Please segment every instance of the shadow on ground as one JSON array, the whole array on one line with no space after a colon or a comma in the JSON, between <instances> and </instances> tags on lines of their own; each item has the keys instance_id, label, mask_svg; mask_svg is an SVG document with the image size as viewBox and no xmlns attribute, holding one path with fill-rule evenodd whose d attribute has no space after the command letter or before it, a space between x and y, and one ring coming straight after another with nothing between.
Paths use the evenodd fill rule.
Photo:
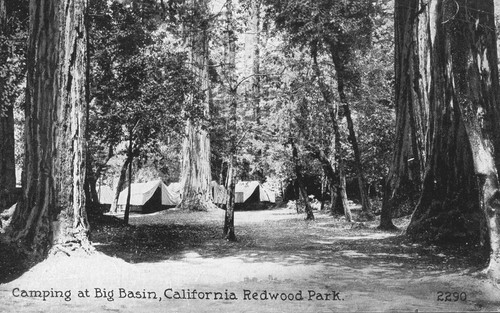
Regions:
<instances>
[{"instance_id":1,"label":"shadow on ground","mask_svg":"<svg viewBox=\"0 0 500 313\"><path fill-rule=\"evenodd\" d=\"M14 247L0 241L0 284L6 283L16 279L34 265L34 263L28 259L26 255L20 252Z\"/></svg>"},{"instance_id":2,"label":"shadow on ground","mask_svg":"<svg viewBox=\"0 0 500 313\"><path fill-rule=\"evenodd\" d=\"M429 275L441 275L443 271L456 270L476 271L486 265L487 253L471 253L473 248L425 246L409 242L404 236L375 229L376 224L355 228L350 224L319 213L315 221L307 222L295 215L291 218L280 211L255 212L238 212L236 218L243 222L236 226L238 242L228 242L222 239L222 221L206 212L187 213L177 212L164 212L155 216L137 216L131 219L133 225L126 226L118 218L106 216L95 222L92 238L98 250L110 256L116 256L130 263L155 262L184 259L187 252L194 252L202 258L215 258L236 257L245 262L270 262L284 265L311 264L322 264L326 266L347 267L355 269L373 268L383 270L402 268L417 272L424 271ZM412 275L400 270L398 275Z\"/></svg>"}]
</instances>

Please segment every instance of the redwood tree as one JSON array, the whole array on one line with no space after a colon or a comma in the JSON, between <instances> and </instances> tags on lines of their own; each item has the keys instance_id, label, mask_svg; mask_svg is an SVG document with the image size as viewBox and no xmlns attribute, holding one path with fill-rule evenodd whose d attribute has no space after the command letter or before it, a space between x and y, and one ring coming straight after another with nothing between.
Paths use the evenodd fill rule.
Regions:
<instances>
[{"instance_id":1,"label":"redwood tree","mask_svg":"<svg viewBox=\"0 0 500 313\"><path fill-rule=\"evenodd\" d=\"M88 228L83 187L85 175L85 120L86 109L85 88L86 50L87 36L84 21L84 12L86 8L86 0L31 0L30 5L30 19L26 105L24 181L22 198L13 217L9 232L11 240L33 254L34 258L42 258L52 246L63 252L79 248L89 249Z\"/></svg>"},{"instance_id":2,"label":"redwood tree","mask_svg":"<svg viewBox=\"0 0 500 313\"><path fill-rule=\"evenodd\" d=\"M415 208L422 182L425 165L426 152L426 142L425 138L427 134L429 109L429 76L427 72L429 49L419 34L425 33L427 26L427 15L422 12L418 0L413 0L402 2L395 2L394 16L395 34L395 85L396 135L394 144L393 157L384 189L384 198L382 207L380 229L394 229L392 218L394 209L404 207Z\"/></svg>"},{"instance_id":3,"label":"redwood tree","mask_svg":"<svg viewBox=\"0 0 500 313\"><path fill-rule=\"evenodd\" d=\"M211 179L210 152L210 138L206 129L203 125L197 124L189 117L186 123L182 157L181 184L183 185L181 204L179 204L179 208L191 210L206 210L213 205L210 198L209 188ZM185 42L189 51L189 63L198 85L204 94L204 112L205 118L209 118L209 102L210 98L208 65L209 55L209 15L208 0L189 0L190 8L190 16L184 23ZM193 105L196 100L194 93L187 98Z\"/></svg>"},{"instance_id":4,"label":"redwood tree","mask_svg":"<svg viewBox=\"0 0 500 313\"><path fill-rule=\"evenodd\" d=\"M428 50L429 72L424 71L425 67L419 67L419 75L425 75L429 84L429 126L426 130L426 143L429 147L426 158L426 168L421 197L407 231L410 236L436 241L457 241L463 244L485 243L490 249L490 258L486 273L497 280L500 276L500 195L497 169L500 164L500 119L498 67L493 0L475 1L458 0L454 1L432 0L418 12L424 15L425 26L418 29L420 51Z\"/></svg>"}]
</instances>

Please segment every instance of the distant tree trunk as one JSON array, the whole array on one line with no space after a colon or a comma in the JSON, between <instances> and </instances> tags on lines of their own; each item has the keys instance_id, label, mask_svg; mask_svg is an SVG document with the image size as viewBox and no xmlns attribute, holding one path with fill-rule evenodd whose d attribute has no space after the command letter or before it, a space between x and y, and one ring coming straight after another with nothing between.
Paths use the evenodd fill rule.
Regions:
<instances>
[{"instance_id":1,"label":"distant tree trunk","mask_svg":"<svg viewBox=\"0 0 500 313\"><path fill-rule=\"evenodd\" d=\"M300 162L298 154L297 148L294 141L291 137L290 142L292 150L292 156L294 164L294 169L296 176L296 180L298 185L300 198L304 201L305 210L306 216L306 220L313 220L314 216L304 184L304 179Z\"/></svg>"},{"instance_id":2,"label":"distant tree trunk","mask_svg":"<svg viewBox=\"0 0 500 313\"><path fill-rule=\"evenodd\" d=\"M260 96L260 46L261 42L260 37L260 26L261 0L251 0L251 30L254 39L253 41L252 62L253 60L252 69L252 97L256 121L257 125L260 125L261 121Z\"/></svg>"},{"instance_id":3,"label":"distant tree trunk","mask_svg":"<svg viewBox=\"0 0 500 313\"><path fill-rule=\"evenodd\" d=\"M235 25L233 15L233 5L232 0L226 0L226 35L225 60L228 67L227 72L229 87L229 94L228 101L230 112L230 138L229 165L226 188L228 192L228 196L225 214L224 231L224 237L230 241L236 241L234 226L235 185L235 171L237 147L237 102L236 59L236 44Z\"/></svg>"},{"instance_id":4,"label":"distant tree trunk","mask_svg":"<svg viewBox=\"0 0 500 313\"><path fill-rule=\"evenodd\" d=\"M88 239L88 225L83 187L85 176L85 116L86 112L85 89L86 45L87 37L84 21L85 1L77 0L31 0L30 5L30 36L29 40L25 130L26 142L24 169L23 196L15 212L9 230L11 239L23 249L30 251L35 259L42 259L53 245L53 251L68 251L81 248L90 249L90 243Z\"/></svg>"},{"instance_id":5,"label":"distant tree trunk","mask_svg":"<svg viewBox=\"0 0 500 313\"><path fill-rule=\"evenodd\" d=\"M10 98L6 91L7 85L6 77L0 75L0 174L0 212L6 209L16 201L14 194L16 185L15 166L15 151L13 103L10 103ZM7 25L7 17L5 0L0 0L0 63L3 67L6 63L9 53L9 43L5 40L8 34Z\"/></svg>"},{"instance_id":6,"label":"distant tree trunk","mask_svg":"<svg viewBox=\"0 0 500 313\"><path fill-rule=\"evenodd\" d=\"M429 109L428 96L430 88L427 71L429 50L425 43L420 43L423 39L418 33L426 30L427 14L422 14L419 0L412 0L403 2L395 1L395 77L396 135L391 164L385 183L380 225L381 229L395 229L392 220L394 210L408 207L411 211L415 208L421 188L424 172L426 156L426 138L427 134ZM408 209L401 213L406 213Z\"/></svg>"},{"instance_id":7,"label":"distant tree trunk","mask_svg":"<svg viewBox=\"0 0 500 313\"><path fill-rule=\"evenodd\" d=\"M124 214L124 223L127 224L129 223L130 205L131 191L132 179L132 175L133 153L132 147L133 143L133 131L132 129L129 133L129 143L127 151L127 160L129 160L128 165L128 189L126 202Z\"/></svg>"},{"instance_id":8,"label":"distant tree trunk","mask_svg":"<svg viewBox=\"0 0 500 313\"><path fill-rule=\"evenodd\" d=\"M252 76L251 80L252 88L252 101L256 125L260 128L262 115L261 108L261 84L260 61L260 51L261 39L260 35L261 13L261 0L251 0L251 32L253 36L252 63ZM261 181L265 179L264 171L262 167L262 149L259 147L255 153L255 167L253 174L254 179ZM257 133L254 134L256 140L261 140L261 135Z\"/></svg>"},{"instance_id":9,"label":"distant tree trunk","mask_svg":"<svg viewBox=\"0 0 500 313\"><path fill-rule=\"evenodd\" d=\"M229 241L236 241L235 231L234 226L234 216L235 194L235 178L234 171L235 161L233 156L231 159L228 171L227 180L226 186L228 194L225 214L223 234L225 239Z\"/></svg>"},{"instance_id":10,"label":"distant tree trunk","mask_svg":"<svg viewBox=\"0 0 500 313\"><path fill-rule=\"evenodd\" d=\"M95 171L93 170L92 165L93 163L91 154L87 152L87 162L86 169L87 167L85 186L85 194L87 201L87 208L89 215L91 210L96 211L92 213L102 213L101 209L98 212L95 210L102 207L100 202L99 195L97 191L97 182L100 178L107 164L114 154L113 145L109 145L108 150L108 154L106 159L103 163L98 165Z\"/></svg>"},{"instance_id":11,"label":"distant tree trunk","mask_svg":"<svg viewBox=\"0 0 500 313\"><path fill-rule=\"evenodd\" d=\"M330 47L331 58L337 74L337 88L340 100L342 104L344 114L346 118L349 132L349 142L351 143L354 155L354 164L358 177L358 182L362 206L362 214L365 219L374 219L370 200L366 187L367 186L361 161L361 156L354 127L354 124L352 119L350 107L345 90L345 84L346 70L335 44L331 44Z\"/></svg>"},{"instance_id":12,"label":"distant tree trunk","mask_svg":"<svg viewBox=\"0 0 500 313\"><path fill-rule=\"evenodd\" d=\"M119 195L124 189L124 187L126 180L126 176L128 167L131 162L130 158L128 157L127 157L120 171L120 173L117 185L115 192L114 199L110 209L110 212L115 213L117 212Z\"/></svg>"},{"instance_id":13,"label":"distant tree trunk","mask_svg":"<svg viewBox=\"0 0 500 313\"><path fill-rule=\"evenodd\" d=\"M423 238L436 241L456 242L473 247L475 243L487 241L490 251L489 265L486 271L489 276L495 279L500 279L500 193L497 170L500 163L500 117L498 67L493 0L475 1L458 0L454 1L433 0L425 10L429 26L420 30L418 34L427 40L422 43L421 49L429 49L429 56L432 67L427 75L432 88L430 107L430 125L427 143L430 147L421 197L406 233L415 238ZM483 227L488 231L482 232Z\"/></svg>"},{"instance_id":14,"label":"distant tree trunk","mask_svg":"<svg viewBox=\"0 0 500 313\"><path fill-rule=\"evenodd\" d=\"M96 190L96 186L97 180L94 172L89 162L87 162L86 167L86 178L84 186L84 190L85 194L87 211L89 215L96 215L100 213L100 207L98 194ZM91 157L87 152L87 160Z\"/></svg>"},{"instance_id":15,"label":"distant tree trunk","mask_svg":"<svg viewBox=\"0 0 500 313\"><path fill-rule=\"evenodd\" d=\"M342 158L341 143L340 136L341 136L338 123L338 107L335 103L331 92L322 79L321 71L317 60L318 52L318 42L313 42L311 46L311 56L313 60L313 69L318 82L319 87L323 97L328 106L328 109L334 133L334 157L337 163L338 169L338 175L335 175L338 180L332 181L332 183L336 192L335 201L332 205L332 212L344 212L347 221L352 221L352 215L347 203L347 199L345 177L345 170L344 159ZM331 165L326 155L322 157L319 155L317 156L323 159L319 161L325 166L327 163Z\"/></svg>"},{"instance_id":16,"label":"distant tree trunk","mask_svg":"<svg viewBox=\"0 0 500 313\"><path fill-rule=\"evenodd\" d=\"M332 213L337 212L344 214L347 222L352 222L352 215L350 209L347 204L347 198L345 184L345 176L343 166L339 164L339 168L337 173L336 173L326 155L325 152L318 149L315 153L316 158L319 160L322 165L324 171L331 187L333 195L332 198L331 209Z\"/></svg>"},{"instance_id":17,"label":"distant tree trunk","mask_svg":"<svg viewBox=\"0 0 500 313\"><path fill-rule=\"evenodd\" d=\"M202 127L198 125L194 125L192 120L186 121L186 132L183 147L183 154L181 180L183 186L182 199L179 205L180 209L195 210L206 210L214 206L210 198L210 187L211 175L210 158L211 154L210 149L210 138L206 130ZM209 118L209 102L210 96L208 66L209 40L209 29L208 4L207 0L191 0L192 7L194 15L191 25L187 25L187 36L186 40L190 53L190 58L189 63L197 77L200 88L205 94L205 116ZM193 94L189 101L195 101Z\"/></svg>"}]
</instances>

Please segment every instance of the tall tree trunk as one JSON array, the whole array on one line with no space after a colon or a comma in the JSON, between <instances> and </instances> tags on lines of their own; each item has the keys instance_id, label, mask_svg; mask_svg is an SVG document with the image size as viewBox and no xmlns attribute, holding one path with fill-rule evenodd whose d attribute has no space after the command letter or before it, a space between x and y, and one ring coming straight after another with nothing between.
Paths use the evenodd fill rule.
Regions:
<instances>
[{"instance_id":1,"label":"tall tree trunk","mask_svg":"<svg viewBox=\"0 0 500 313\"><path fill-rule=\"evenodd\" d=\"M127 157L124 163L121 168L119 177L112 205L111 204L110 212L115 213L117 212L119 195L124 189L124 187L126 180L127 169L131 161L129 157Z\"/></svg>"},{"instance_id":2,"label":"tall tree trunk","mask_svg":"<svg viewBox=\"0 0 500 313\"><path fill-rule=\"evenodd\" d=\"M366 187L367 186L361 161L361 156L354 127L350 106L345 90L345 80L346 74L345 65L340 56L340 52L336 49L335 44L330 44L330 50L331 56L337 75L337 87L339 98L343 108L343 112L346 118L349 134L349 140L352 146L354 157L355 158L354 163L358 177L358 182L362 206L362 214L365 219L373 219L374 217L372 210L371 204Z\"/></svg>"},{"instance_id":3,"label":"tall tree trunk","mask_svg":"<svg viewBox=\"0 0 500 313\"><path fill-rule=\"evenodd\" d=\"M418 0L412 0L404 2L395 1L395 76L396 136L391 164L384 188L384 192L380 224L381 229L394 229L392 218L394 209L409 207L412 211L416 205L421 188L426 160L426 140L428 125L430 85L428 81L428 69L430 65L428 61L429 47L424 43L425 37L419 36L419 32L425 32L427 27L427 14L422 14L425 6L421 7Z\"/></svg>"},{"instance_id":4,"label":"tall tree trunk","mask_svg":"<svg viewBox=\"0 0 500 313\"><path fill-rule=\"evenodd\" d=\"M85 178L85 117L86 111L85 90L86 46L87 36L84 22L85 0L31 0L30 5L30 36L29 40L25 131L26 143L24 170L23 194L9 229L11 239L23 248L32 252L35 259L41 259L53 245L55 251L67 251L80 248L89 249L88 227L83 186Z\"/></svg>"},{"instance_id":5,"label":"tall tree trunk","mask_svg":"<svg viewBox=\"0 0 500 313\"><path fill-rule=\"evenodd\" d=\"M132 129L129 133L129 143L127 151L127 159L129 160L128 165L128 187L127 196L124 214L124 223L127 224L129 223L130 205L131 194L132 178L132 173L133 167L132 169L133 159L133 152L132 148L133 142L133 131Z\"/></svg>"},{"instance_id":6,"label":"tall tree trunk","mask_svg":"<svg viewBox=\"0 0 500 313\"><path fill-rule=\"evenodd\" d=\"M491 278L500 279L500 193L497 168L500 164L500 115L496 40L493 4L493 0L475 1L458 0L454 1L433 0L425 10L429 26L418 33L426 39L425 44L429 50L431 66L429 81L433 87L430 105L430 125L427 143L430 147L421 197L407 230L408 234L414 237L448 242L452 240L471 246L485 238L489 239L490 256L489 265L486 271ZM482 236L481 228L485 225L487 229L485 236Z\"/></svg>"},{"instance_id":7,"label":"tall tree trunk","mask_svg":"<svg viewBox=\"0 0 500 313\"><path fill-rule=\"evenodd\" d=\"M299 195L304 203L306 216L306 220L313 220L314 216L312 208L310 204L306 189L305 190L304 179L302 172L302 169L298 155L297 147L296 147L295 143L291 137L290 142L292 150L292 156L294 164L294 169L299 190Z\"/></svg>"},{"instance_id":8,"label":"tall tree trunk","mask_svg":"<svg viewBox=\"0 0 500 313\"><path fill-rule=\"evenodd\" d=\"M261 42L260 37L260 28L261 0L251 0L251 31L253 35L252 66L252 102L254 107L255 117L257 125L260 125L261 121L261 116L260 99L261 101L260 92L260 46Z\"/></svg>"},{"instance_id":9,"label":"tall tree trunk","mask_svg":"<svg viewBox=\"0 0 500 313\"><path fill-rule=\"evenodd\" d=\"M311 56L313 60L313 69L323 98L327 104L334 134L334 155L338 168L338 180L332 182L335 187L336 192L335 203L332 203L332 210L333 212L337 211L344 212L344 213L348 222L352 221L352 215L347 203L347 199L345 177L345 163L342 156L341 145L341 136L338 121L338 106L334 101L332 93L326 85L322 77L321 70L319 66L317 58L318 56L318 42L313 42L311 46ZM325 155L325 160L321 161L324 165L329 162Z\"/></svg>"},{"instance_id":10,"label":"tall tree trunk","mask_svg":"<svg viewBox=\"0 0 500 313\"><path fill-rule=\"evenodd\" d=\"M228 67L227 72L229 87L229 92L228 101L230 112L230 137L229 166L226 187L228 191L228 196L225 214L224 229L224 237L230 241L236 241L234 226L235 185L235 171L237 147L237 100L236 57L236 45L235 22L233 16L233 4L232 0L226 0L226 35L225 60Z\"/></svg>"},{"instance_id":11,"label":"tall tree trunk","mask_svg":"<svg viewBox=\"0 0 500 313\"><path fill-rule=\"evenodd\" d=\"M236 238L234 226L234 217L235 195L235 174L234 176L235 168L235 158L231 156L231 160L229 166L226 187L228 194L226 205L223 234L225 239L229 241L236 241Z\"/></svg>"},{"instance_id":12,"label":"tall tree trunk","mask_svg":"<svg viewBox=\"0 0 500 313\"><path fill-rule=\"evenodd\" d=\"M15 152L13 104L7 92L7 83L6 78L2 75L0 78L0 174L0 212L6 209L16 201L14 194L16 185L15 166ZM6 39L8 35L7 22L6 5L5 0L0 0L0 66L4 68L9 54L9 44Z\"/></svg>"},{"instance_id":13,"label":"tall tree trunk","mask_svg":"<svg viewBox=\"0 0 500 313\"><path fill-rule=\"evenodd\" d=\"M206 210L214 206L210 198L210 187L211 175L210 158L211 154L210 147L210 138L206 130L201 125L194 125L192 120L186 121L186 132L183 147L183 153L181 182L183 186L182 199L179 205L180 209L195 210ZM201 89L205 94L204 104L205 110L205 117L209 118L209 103L210 97L208 68L209 40L209 12L207 0L190 0L194 14L191 24L186 26L187 30L186 40L190 54L189 64L191 64L193 72L196 74L198 83ZM195 101L194 96L192 94L189 101Z\"/></svg>"},{"instance_id":14,"label":"tall tree trunk","mask_svg":"<svg viewBox=\"0 0 500 313\"><path fill-rule=\"evenodd\" d=\"M251 32L253 36L252 63L252 76L251 80L252 88L252 101L256 125L260 128L262 115L261 110L261 91L260 56L260 51L261 39L260 35L261 13L261 0L251 0ZM264 171L262 167L262 149L258 148L255 154L255 160L254 160L256 167L253 172L253 178L262 181L265 179ZM254 135L256 140L261 140L261 135L257 133Z\"/></svg>"}]
</instances>

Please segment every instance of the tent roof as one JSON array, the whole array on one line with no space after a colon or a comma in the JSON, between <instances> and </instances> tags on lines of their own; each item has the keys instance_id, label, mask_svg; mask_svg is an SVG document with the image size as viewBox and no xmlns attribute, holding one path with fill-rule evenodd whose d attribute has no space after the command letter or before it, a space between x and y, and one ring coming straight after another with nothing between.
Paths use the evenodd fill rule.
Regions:
<instances>
[{"instance_id":1,"label":"tent roof","mask_svg":"<svg viewBox=\"0 0 500 313\"><path fill-rule=\"evenodd\" d=\"M155 180L145 183L136 183L131 185L131 193L130 204L139 206L144 204L151 198L158 188L161 188L161 194L162 198L161 205L176 205L180 202L180 198L168 189L168 187L160 180ZM126 203L128 192L128 187L120 193L118 201L118 205L125 205Z\"/></svg>"},{"instance_id":2,"label":"tent roof","mask_svg":"<svg viewBox=\"0 0 500 313\"><path fill-rule=\"evenodd\" d=\"M257 181L241 181L236 184L235 188L235 192L243 193L243 202L247 201L249 197L253 194L256 189L259 188L259 193L260 201L265 202L270 202L275 203L275 197L274 193L266 189Z\"/></svg>"}]
</instances>

